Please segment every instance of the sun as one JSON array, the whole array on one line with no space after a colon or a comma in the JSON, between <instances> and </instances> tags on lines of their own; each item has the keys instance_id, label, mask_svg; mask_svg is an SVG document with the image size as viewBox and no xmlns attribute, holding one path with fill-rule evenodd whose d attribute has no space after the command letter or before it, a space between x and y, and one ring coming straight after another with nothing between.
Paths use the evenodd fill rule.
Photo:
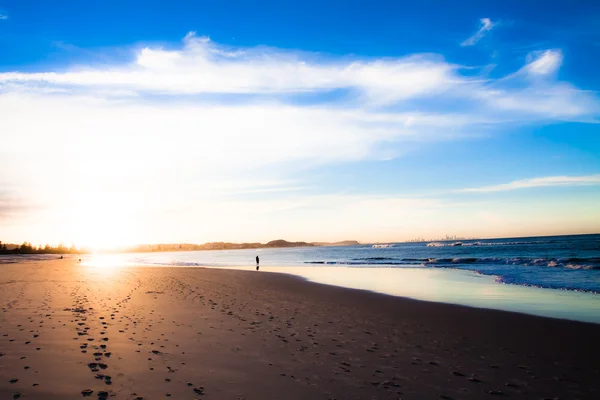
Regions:
<instances>
[{"instance_id":1,"label":"sun","mask_svg":"<svg viewBox=\"0 0 600 400\"><path fill-rule=\"evenodd\" d=\"M70 227L70 236L79 248L86 248L96 252L116 249L136 244L136 227L134 223L132 213L126 202L122 202L104 195L95 195L79 196L77 203L70 208L68 220Z\"/></svg>"},{"instance_id":2,"label":"sun","mask_svg":"<svg viewBox=\"0 0 600 400\"><path fill-rule=\"evenodd\" d=\"M122 223L111 223L104 220L86 220L83 225L78 228L77 241L80 247L88 248L94 251L113 250L121 247L133 245L133 238L127 232Z\"/></svg>"}]
</instances>

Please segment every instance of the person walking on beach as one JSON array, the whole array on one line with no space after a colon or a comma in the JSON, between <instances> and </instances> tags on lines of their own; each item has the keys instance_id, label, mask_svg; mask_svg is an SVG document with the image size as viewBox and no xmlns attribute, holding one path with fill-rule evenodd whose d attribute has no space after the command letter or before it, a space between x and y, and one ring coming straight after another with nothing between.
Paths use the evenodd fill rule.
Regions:
<instances>
[{"instance_id":1,"label":"person walking on beach","mask_svg":"<svg viewBox=\"0 0 600 400\"><path fill-rule=\"evenodd\" d=\"M259 257L257 254L256 259L256 269L258 272L259 268Z\"/></svg>"}]
</instances>

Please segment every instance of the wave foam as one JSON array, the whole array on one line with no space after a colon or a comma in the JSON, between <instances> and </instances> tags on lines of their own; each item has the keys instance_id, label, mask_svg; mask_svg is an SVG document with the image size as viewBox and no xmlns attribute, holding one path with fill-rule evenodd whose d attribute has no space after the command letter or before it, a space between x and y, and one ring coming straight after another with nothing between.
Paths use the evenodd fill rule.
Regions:
<instances>
[{"instance_id":1,"label":"wave foam","mask_svg":"<svg viewBox=\"0 0 600 400\"><path fill-rule=\"evenodd\" d=\"M480 241L474 242L462 242L459 241L455 242L432 242L425 245L428 247L443 247L466 246L504 246L527 245L534 245L548 243L543 241L532 241L528 242L526 241L504 242L484 242Z\"/></svg>"},{"instance_id":2,"label":"wave foam","mask_svg":"<svg viewBox=\"0 0 600 400\"><path fill-rule=\"evenodd\" d=\"M382 257L366 257L364 258L354 258L347 261L343 260L323 260L305 261L304 264L335 265L372 266L401 265L410 266L419 265L433 267L441 267L463 265L504 265L544 267L600 270L600 258L568 258L564 259L550 258L535 258L519 257L509 258L487 257L478 258L472 257L438 258L404 258Z\"/></svg>"}]
</instances>

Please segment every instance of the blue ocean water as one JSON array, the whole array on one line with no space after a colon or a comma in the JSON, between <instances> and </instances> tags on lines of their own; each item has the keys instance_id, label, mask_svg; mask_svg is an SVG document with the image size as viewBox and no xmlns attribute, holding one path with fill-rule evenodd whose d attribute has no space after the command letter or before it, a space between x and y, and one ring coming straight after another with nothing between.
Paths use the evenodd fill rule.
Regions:
<instances>
[{"instance_id":1,"label":"blue ocean water","mask_svg":"<svg viewBox=\"0 0 600 400\"><path fill-rule=\"evenodd\" d=\"M453 269L473 271L479 274L493 276L497 283L600 293L600 234L564 236L516 238L412 243L388 243L383 247L368 245L341 247L314 247L294 248L156 253L132 254L130 261L137 264L183 266L252 266L256 255L260 255L261 265L282 267L291 266L330 266L356 268L394 268Z\"/></svg>"}]
</instances>

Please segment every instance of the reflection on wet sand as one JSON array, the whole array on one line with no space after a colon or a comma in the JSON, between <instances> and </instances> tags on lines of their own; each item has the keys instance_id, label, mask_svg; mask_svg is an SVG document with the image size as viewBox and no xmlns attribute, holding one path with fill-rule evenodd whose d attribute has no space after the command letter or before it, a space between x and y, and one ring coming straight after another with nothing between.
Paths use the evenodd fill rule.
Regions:
<instances>
[{"instance_id":1,"label":"reflection on wet sand","mask_svg":"<svg viewBox=\"0 0 600 400\"><path fill-rule=\"evenodd\" d=\"M293 274L315 282L356 289L360 289L421 300L432 301L517 312L550 317L600 323L600 298L597 294L551 289L543 289L514 285L500 284L495 281L494 277L481 275L470 271L414 268L368 268L326 267L265 267L264 271ZM248 269L236 267L235 269Z\"/></svg>"},{"instance_id":2,"label":"reflection on wet sand","mask_svg":"<svg viewBox=\"0 0 600 400\"><path fill-rule=\"evenodd\" d=\"M97 253L99 254L92 254L82 260L81 265L95 270L104 270L108 271L130 266L134 266L129 262L127 260L127 256L123 254Z\"/></svg>"}]
</instances>

